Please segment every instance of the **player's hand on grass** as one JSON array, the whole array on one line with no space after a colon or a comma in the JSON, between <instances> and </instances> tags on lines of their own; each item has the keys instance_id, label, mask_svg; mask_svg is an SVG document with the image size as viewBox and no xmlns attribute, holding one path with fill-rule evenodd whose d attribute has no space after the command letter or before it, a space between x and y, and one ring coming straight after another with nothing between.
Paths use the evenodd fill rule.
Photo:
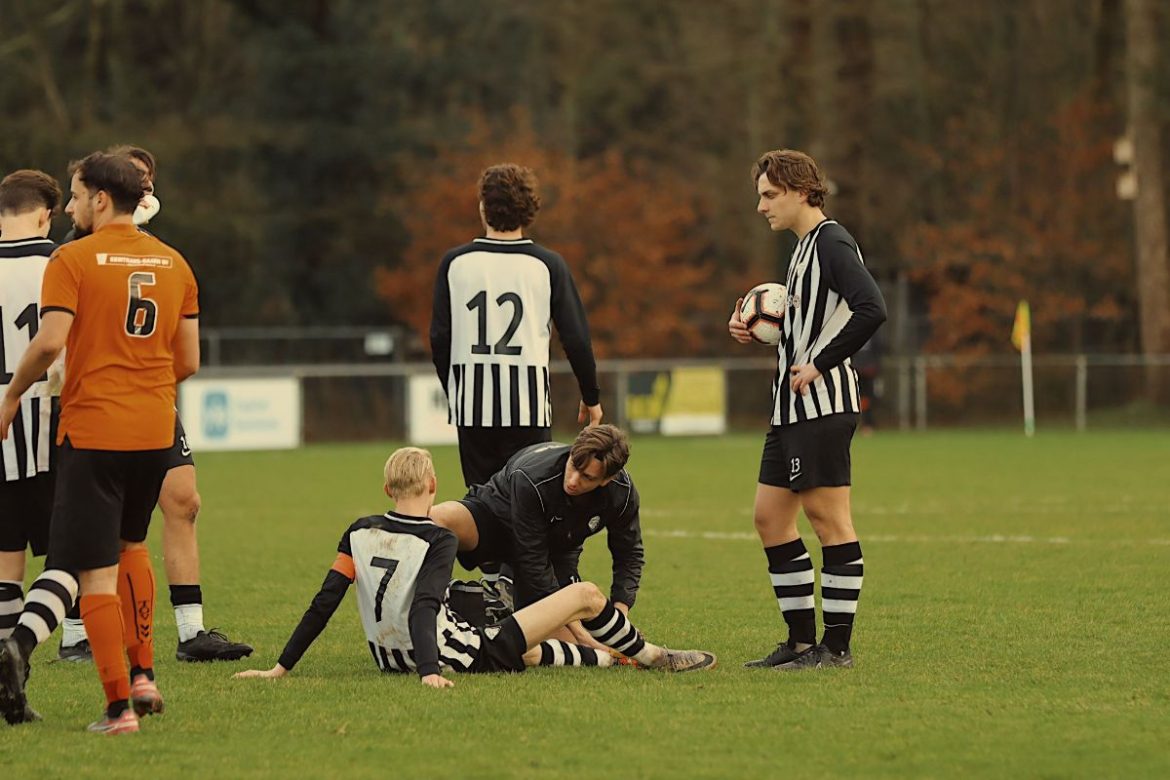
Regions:
<instances>
[{"instance_id":1,"label":"player's hand on grass","mask_svg":"<svg viewBox=\"0 0 1170 780\"><path fill-rule=\"evenodd\" d=\"M821 376L821 372L812 364L806 364L798 366L794 366L790 368L790 386L793 392L803 395L807 394L807 387L815 382Z\"/></svg>"},{"instance_id":2,"label":"player's hand on grass","mask_svg":"<svg viewBox=\"0 0 1170 780\"><path fill-rule=\"evenodd\" d=\"M420 678L423 685L438 689L453 687L455 685L454 681L448 679L438 674L431 674Z\"/></svg>"},{"instance_id":3,"label":"player's hand on grass","mask_svg":"<svg viewBox=\"0 0 1170 780\"><path fill-rule=\"evenodd\" d=\"M584 424L588 427L599 425L602 421L603 413L602 407L600 403L592 406L588 406L581 400L579 407L578 423Z\"/></svg>"},{"instance_id":4,"label":"player's hand on grass","mask_svg":"<svg viewBox=\"0 0 1170 780\"><path fill-rule=\"evenodd\" d=\"M728 323L728 329L730 334L733 339L742 344L747 344L752 343L753 339L749 331L744 325L740 314L743 303L743 298L738 298Z\"/></svg>"},{"instance_id":5,"label":"player's hand on grass","mask_svg":"<svg viewBox=\"0 0 1170 780\"><path fill-rule=\"evenodd\" d=\"M268 670L248 670L237 673L233 675L233 679L254 679L258 678L267 679L274 679L286 676L289 671L279 664Z\"/></svg>"}]
</instances>

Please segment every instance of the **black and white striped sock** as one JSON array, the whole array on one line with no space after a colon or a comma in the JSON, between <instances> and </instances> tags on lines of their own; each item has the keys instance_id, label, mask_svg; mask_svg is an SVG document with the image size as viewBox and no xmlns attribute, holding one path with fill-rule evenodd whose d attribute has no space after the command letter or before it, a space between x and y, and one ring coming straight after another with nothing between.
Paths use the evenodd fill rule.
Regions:
<instances>
[{"instance_id":1,"label":"black and white striped sock","mask_svg":"<svg viewBox=\"0 0 1170 780\"><path fill-rule=\"evenodd\" d=\"M816 643L815 600L814 596L815 576L812 561L802 540L798 538L793 541L779 545L764 548L768 563L768 571L780 610L789 630L788 644L794 647L798 645L812 645Z\"/></svg>"},{"instance_id":2,"label":"black and white striped sock","mask_svg":"<svg viewBox=\"0 0 1170 780\"><path fill-rule=\"evenodd\" d=\"M559 640L545 640L539 646L541 651L540 666L598 666L607 667L612 665L612 657L605 653L600 653L595 649L581 646Z\"/></svg>"},{"instance_id":3,"label":"black and white striped sock","mask_svg":"<svg viewBox=\"0 0 1170 780\"><path fill-rule=\"evenodd\" d=\"M821 643L837 654L848 650L856 611L863 581L863 559L860 543L856 541L843 544L824 547L821 587L824 633Z\"/></svg>"},{"instance_id":4,"label":"black and white striped sock","mask_svg":"<svg viewBox=\"0 0 1170 780\"><path fill-rule=\"evenodd\" d=\"M23 583L16 581L0 581L0 639L10 636L17 623L18 618L23 606Z\"/></svg>"},{"instance_id":5,"label":"black and white striped sock","mask_svg":"<svg viewBox=\"0 0 1170 780\"><path fill-rule=\"evenodd\" d=\"M73 575L58 569L46 569L30 586L24 606L12 635L27 658L35 647L45 641L57 627L77 598L78 584Z\"/></svg>"},{"instance_id":6,"label":"black and white striped sock","mask_svg":"<svg viewBox=\"0 0 1170 780\"><path fill-rule=\"evenodd\" d=\"M661 660L661 648L646 643L637 629L620 610L616 609L612 601L607 599L604 607L596 618L582 621L583 627L598 641L628 657L632 657L640 663L646 665L653 665Z\"/></svg>"}]
</instances>

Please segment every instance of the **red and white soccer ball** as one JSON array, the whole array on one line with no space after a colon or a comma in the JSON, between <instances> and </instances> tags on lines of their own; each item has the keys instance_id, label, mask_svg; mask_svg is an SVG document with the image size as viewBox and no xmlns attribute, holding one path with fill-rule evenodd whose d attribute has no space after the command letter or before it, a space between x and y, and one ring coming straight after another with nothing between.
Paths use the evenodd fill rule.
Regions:
<instances>
[{"instance_id":1,"label":"red and white soccer ball","mask_svg":"<svg viewBox=\"0 0 1170 780\"><path fill-rule=\"evenodd\" d=\"M755 340L765 344L776 345L780 342L787 299L787 291L784 285L773 282L765 282L754 287L744 295L740 315L744 325Z\"/></svg>"}]
</instances>

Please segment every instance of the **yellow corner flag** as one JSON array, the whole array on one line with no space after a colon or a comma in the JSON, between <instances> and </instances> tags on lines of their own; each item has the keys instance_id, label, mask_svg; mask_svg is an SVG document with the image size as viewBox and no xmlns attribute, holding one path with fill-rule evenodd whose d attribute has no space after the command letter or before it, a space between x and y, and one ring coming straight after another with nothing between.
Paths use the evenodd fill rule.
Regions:
<instances>
[{"instance_id":1,"label":"yellow corner flag","mask_svg":"<svg viewBox=\"0 0 1170 780\"><path fill-rule=\"evenodd\" d=\"M1021 300L1018 305L1011 335L1011 341L1017 350L1023 351L1025 343L1029 343L1031 335L1030 316L1030 309L1027 301Z\"/></svg>"}]
</instances>

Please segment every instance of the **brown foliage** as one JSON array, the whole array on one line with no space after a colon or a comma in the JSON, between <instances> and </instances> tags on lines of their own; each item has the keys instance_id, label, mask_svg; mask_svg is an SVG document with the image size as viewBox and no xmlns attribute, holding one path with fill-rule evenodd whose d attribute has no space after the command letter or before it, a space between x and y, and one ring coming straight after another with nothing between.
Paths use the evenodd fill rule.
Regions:
<instances>
[{"instance_id":1,"label":"brown foliage","mask_svg":"<svg viewBox=\"0 0 1170 780\"><path fill-rule=\"evenodd\" d=\"M724 333L717 326L728 294L719 294L725 285L713 264L706 260L699 235L700 199L688 181L668 171L630 162L615 152L580 161L547 146L535 133L525 115L517 115L504 136L477 120L463 144L444 150L441 167L435 165L416 178L398 202L411 240L398 267L376 269L377 293L390 304L396 317L410 324L425 339L429 326L434 275L443 252L483 233L478 218L475 184L483 167L508 160L533 168L539 178L543 207L529 233L532 238L566 257L588 313L596 354L600 357L691 355L710 351Z\"/></svg>"},{"instance_id":2,"label":"brown foliage","mask_svg":"<svg viewBox=\"0 0 1170 780\"><path fill-rule=\"evenodd\" d=\"M1117 327L1133 295L1129 248L1115 239L1124 232L1124 208L1114 196L1108 113L1085 95L1071 101L1047 120L1019 128L1012 141L987 141L970 117L952 120L943 148L921 156L949 186L950 202L935 205L938 219L908 229L901 246L913 279L928 293L931 331L925 350L940 353L988 354L1010 352L1009 336L1017 301L1027 298L1032 306L1034 349L1040 352L1070 352L1093 347L1092 331ZM982 391L977 377L970 375L932 383L932 396L957 403Z\"/></svg>"}]
</instances>

